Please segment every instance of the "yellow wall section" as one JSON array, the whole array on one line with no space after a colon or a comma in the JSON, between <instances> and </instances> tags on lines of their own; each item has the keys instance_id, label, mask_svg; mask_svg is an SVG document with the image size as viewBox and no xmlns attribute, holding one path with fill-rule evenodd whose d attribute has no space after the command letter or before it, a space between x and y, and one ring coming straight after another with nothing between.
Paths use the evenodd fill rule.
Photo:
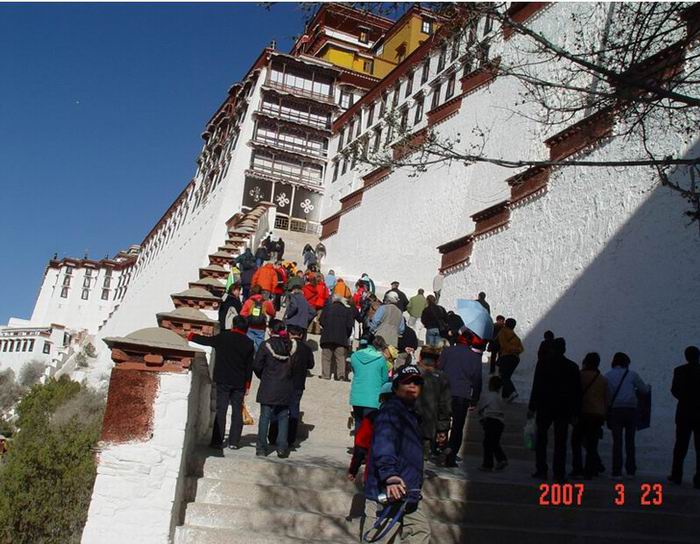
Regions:
<instances>
[{"instance_id":1,"label":"yellow wall section","mask_svg":"<svg viewBox=\"0 0 700 544\"><path fill-rule=\"evenodd\" d=\"M338 47L333 44L325 44L319 57L336 66L382 79L391 72L399 62L397 51L401 44L406 43L404 59L430 36L421 32L422 22L422 17L416 13L408 18L396 32L384 43L382 53L374 58L372 71L365 70L365 57L360 56L353 52ZM437 29L437 25L433 23L433 33Z\"/></svg>"},{"instance_id":2,"label":"yellow wall section","mask_svg":"<svg viewBox=\"0 0 700 544\"><path fill-rule=\"evenodd\" d=\"M383 78L402 60L417 48L421 43L427 39L429 35L421 32L422 22L422 16L415 14L407 19L401 28L397 31L384 43L382 53L375 60L373 77ZM404 43L406 43L404 57L400 59L397 55L397 49ZM433 27L433 33L438 28L434 22Z\"/></svg>"},{"instance_id":3,"label":"yellow wall section","mask_svg":"<svg viewBox=\"0 0 700 544\"><path fill-rule=\"evenodd\" d=\"M365 70L364 64L365 58L359 56L352 52L329 45L324 48L321 58L333 64L333 65L369 75L373 72Z\"/></svg>"}]
</instances>

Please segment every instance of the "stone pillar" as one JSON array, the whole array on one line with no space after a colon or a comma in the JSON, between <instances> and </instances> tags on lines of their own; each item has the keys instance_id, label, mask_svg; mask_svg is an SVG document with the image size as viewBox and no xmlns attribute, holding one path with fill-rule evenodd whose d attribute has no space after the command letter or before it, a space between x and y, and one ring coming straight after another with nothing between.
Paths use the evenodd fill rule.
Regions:
<instances>
[{"instance_id":1,"label":"stone pillar","mask_svg":"<svg viewBox=\"0 0 700 544\"><path fill-rule=\"evenodd\" d=\"M202 424L209 417L199 417L202 403L199 398L201 381L209 378L206 372L189 372L192 366L206 365L203 351L192 347L174 331L156 327L139 330L124 337L104 338L105 343L111 348L115 364L111 375L102 435L99 447L97 474L87 520L82 537L83 544L137 543L142 544L164 544L170 541L182 507L186 474L185 462L190 449L194 446Z\"/></svg>"}]
</instances>

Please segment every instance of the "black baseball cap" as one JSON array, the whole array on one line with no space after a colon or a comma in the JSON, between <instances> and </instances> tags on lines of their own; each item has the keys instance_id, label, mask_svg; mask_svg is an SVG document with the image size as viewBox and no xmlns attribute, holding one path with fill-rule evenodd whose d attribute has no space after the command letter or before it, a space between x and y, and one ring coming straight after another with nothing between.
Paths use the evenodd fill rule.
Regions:
<instances>
[{"instance_id":1,"label":"black baseball cap","mask_svg":"<svg viewBox=\"0 0 700 544\"><path fill-rule=\"evenodd\" d=\"M393 387L396 388L400 384L404 384L412 382L423 386L424 380L420 371L415 365L405 365L397 372L393 380Z\"/></svg>"}]
</instances>

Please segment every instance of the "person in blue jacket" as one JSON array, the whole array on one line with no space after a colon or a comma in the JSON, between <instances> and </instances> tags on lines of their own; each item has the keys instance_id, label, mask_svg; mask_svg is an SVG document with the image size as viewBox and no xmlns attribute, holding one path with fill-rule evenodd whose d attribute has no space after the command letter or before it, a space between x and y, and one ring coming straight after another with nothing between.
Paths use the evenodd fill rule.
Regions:
<instances>
[{"instance_id":1,"label":"person in blue jacket","mask_svg":"<svg viewBox=\"0 0 700 544\"><path fill-rule=\"evenodd\" d=\"M366 536L373 538L404 508L403 513L381 541L392 542L398 534L403 544L429 544L431 535L428 521L420 506L423 477L423 448L418 416L415 410L415 403L421 391L424 380L417 366L409 365L401 368L392 382L394 395L383 403L374 421L374 430L369 455L365 492L367 500L376 503L376 516L370 511L366 527L371 527ZM375 519L385 517L378 527L374 527Z\"/></svg>"}]
</instances>

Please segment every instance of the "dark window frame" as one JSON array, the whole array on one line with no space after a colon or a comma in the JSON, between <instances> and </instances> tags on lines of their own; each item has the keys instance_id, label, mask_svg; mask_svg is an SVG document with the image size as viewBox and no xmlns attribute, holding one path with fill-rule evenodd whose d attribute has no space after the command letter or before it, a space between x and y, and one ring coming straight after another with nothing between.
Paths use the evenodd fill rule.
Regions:
<instances>
[{"instance_id":1,"label":"dark window frame","mask_svg":"<svg viewBox=\"0 0 700 544\"><path fill-rule=\"evenodd\" d=\"M423 64L422 68L421 79L421 85L425 84L429 78L430 63L430 59L428 58Z\"/></svg>"},{"instance_id":2,"label":"dark window frame","mask_svg":"<svg viewBox=\"0 0 700 544\"><path fill-rule=\"evenodd\" d=\"M452 73L448 80L447 85L445 99L446 100L450 99L454 94L455 93L456 79L456 74Z\"/></svg>"},{"instance_id":3,"label":"dark window frame","mask_svg":"<svg viewBox=\"0 0 700 544\"><path fill-rule=\"evenodd\" d=\"M433 92L431 100L431 110L434 109L440 105L440 96L442 84L441 83L437 83L437 84L433 86Z\"/></svg>"},{"instance_id":4,"label":"dark window frame","mask_svg":"<svg viewBox=\"0 0 700 544\"><path fill-rule=\"evenodd\" d=\"M414 125L418 124L423 118L423 113L425 97L422 95L416 99L416 110L414 118Z\"/></svg>"}]
</instances>

